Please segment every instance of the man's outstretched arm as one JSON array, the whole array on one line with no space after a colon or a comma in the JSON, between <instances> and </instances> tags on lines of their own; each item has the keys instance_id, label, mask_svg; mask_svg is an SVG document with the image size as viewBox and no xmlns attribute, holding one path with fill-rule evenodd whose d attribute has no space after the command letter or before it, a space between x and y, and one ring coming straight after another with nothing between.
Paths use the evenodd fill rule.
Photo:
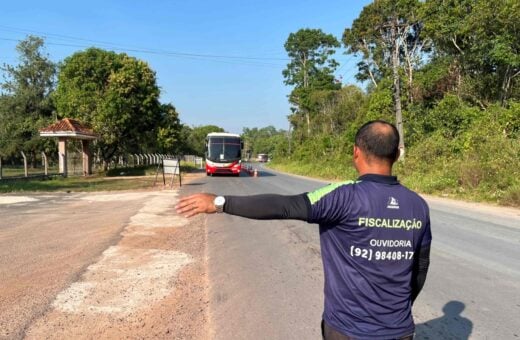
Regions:
<instances>
[{"instance_id":1,"label":"man's outstretched arm","mask_svg":"<svg viewBox=\"0 0 520 340\"><path fill-rule=\"evenodd\" d=\"M311 205L309 199L305 193L303 194L287 196L274 194L268 194L248 196L224 196L226 201L224 207L224 212L234 215L255 219L294 219L308 221ZM202 213L216 213L214 202L216 195L203 193L204 194L197 194L181 198L176 207L178 213L183 215L189 217Z\"/></svg>"}]
</instances>

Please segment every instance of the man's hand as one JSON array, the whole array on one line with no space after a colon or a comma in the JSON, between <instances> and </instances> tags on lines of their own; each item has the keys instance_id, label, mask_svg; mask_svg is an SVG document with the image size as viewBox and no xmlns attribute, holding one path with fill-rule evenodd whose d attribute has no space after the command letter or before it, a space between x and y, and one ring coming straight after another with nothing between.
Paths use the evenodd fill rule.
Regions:
<instances>
[{"instance_id":1,"label":"man's hand","mask_svg":"<svg viewBox=\"0 0 520 340\"><path fill-rule=\"evenodd\" d=\"M196 215L200 213L215 213L216 209L214 204L214 200L217 195L205 193L200 193L181 198L176 206L176 210L178 214L182 214L186 217L191 217Z\"/></svg>"}]
</instances>

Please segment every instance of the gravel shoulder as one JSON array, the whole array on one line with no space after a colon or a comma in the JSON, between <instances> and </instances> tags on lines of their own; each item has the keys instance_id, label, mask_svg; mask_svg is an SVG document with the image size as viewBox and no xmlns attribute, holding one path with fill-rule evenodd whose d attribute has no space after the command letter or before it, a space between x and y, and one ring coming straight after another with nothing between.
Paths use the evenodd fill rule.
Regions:
<instances>
[{"instance_id":1,"label":"gravel shoulder","mask_svg":"<svg viewBox=\"0 0 520 340\"><path fill-rule=\"evenodd\" d=\"M178 194L176 190L149 190L139 192L77 194L65 196L41 195L35 199L3 207L10 217L0 222L0 274L4 278L0 295L0 339L82 339L103 338L206 339L208 330L208 313L206 253L206 231L203 217L187 220L175 214L174 209Z\"/></svg>"}]
</instances>

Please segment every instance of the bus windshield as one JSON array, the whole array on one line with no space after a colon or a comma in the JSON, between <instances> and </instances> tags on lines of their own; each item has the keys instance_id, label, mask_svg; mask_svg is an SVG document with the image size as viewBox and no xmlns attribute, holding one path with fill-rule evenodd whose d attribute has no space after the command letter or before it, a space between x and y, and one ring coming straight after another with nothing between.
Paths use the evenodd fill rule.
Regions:
<instances>
[{"instance_id":1,"label":"bus windshield","mask_svg":"<svg viewBox=\"0 0 520 340\"><path fill-rule=\"evenodd\" d=\"M212 136L208 138L208 144L207 157L210 161L217 162L229 162L239 160L241 159L241 142L240 138L236 137L222 137Z\"/></svg>"}]
</instances>

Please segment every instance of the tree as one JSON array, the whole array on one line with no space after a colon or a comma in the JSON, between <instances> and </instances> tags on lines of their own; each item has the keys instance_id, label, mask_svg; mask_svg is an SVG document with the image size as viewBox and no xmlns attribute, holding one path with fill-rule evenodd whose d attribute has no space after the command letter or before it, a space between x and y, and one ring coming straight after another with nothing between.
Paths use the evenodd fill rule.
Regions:
<instances>
[{"instance_id":1,"label":"tree","mask_svg":"<svg viewBox=\"0 0 520 340\"><path fill-rule=\"evenodd\" d=\"M335 53L335 48L339 47L339 42L333 35L324 33L321 29L300 29L299 31L290 34L284 46L291 60L282 74L285 79L285 84L295 86L289 97L290 102L297 108L295 111L298 115L301 111L305 117L308 137L311 133L311 109L308 102L310 94L313 90L337 89L340 85L335 82L333 74L338 64L331 56Z\"/></svg>"},{"instance_id":2,"label":"tree","mask_svg":"<svg viewBox=\"0 0 520 340\"><path fill-rule=\"evenodd\" d=\"M173 153L177 154L183 151L184 147L182 136L182 126L179 119L178 114L175 108L172 104L162 104L160 108L161 110L161 122L157 132L157 140L159 151L165 153Z\"/></svg>"},{"instance_id":3,"label":"tree","mask_svg":"<svg viewBox=\"0 0 520 340\"><path fill-rule=\"evenodd\" d=\"M520 4L513 0L494 1L476 0L444 0L442 1L427 1L424 6L423 15L425 23L425 31L432 39L436 48L434 52L438 55L450 57L456 67L458 83L457 89L460 94L478 103L482 108L486 106L481 99L488 101L500 100L503 106L510 97L518 98L518 93L514 91L517 80L520 75L520 29L517 24L520 16ZM467 79L463 85L463 77Z\"/></svg>"},{"instance_id":4,"label":"tree","mask_svg":"<svg viewBox=\"0 0 520 340\"><path fill-rule=\"evenodd\" d=\"M282 151L276 148L287 148L282 142L287 143L287 131L282 130L278 130L272 125L261 128L244 128L242 135L247 149L246 151L252 156L263 153L271 155L277 151Z\"/></svg>"},{"instance_id":5,"label":"tree","mask_svg":"<svg viewBox=\"0 0 520 340\"><path fill-rule=\"evenodd\" d=\"M163 113L171 108L160 106L159 99L160 92L156 82L155 72L144 61L138 60L123 53L119 54L96 48L90 48L84 51L78 52L65 59L60 69L55 97L58 113L61 117L71 117L92 124L94 131L101 137L97 144L98 151L105 163L118 153L131 152L129 153L152 151L157 147L157 139L159 124L164 117Z\"/></svg>"},{"instance_id":6,"label":"tree","mask_svg":"<svg viewBox=\"0 0 520 340\"><path fill-rule=\"evenodd\" d=\"M22 151L29 155L34 166L36 154L42 151L50 151L53 142L39 138L38 130L52 122L54 107L50 96L54 88L56 70L56 66L44 52L44 39L34 36L29 36L24 40L20 41L16 48L19 55L19 64L15 66L4 64L2 68L5 80L1 85L2 93L0 97L0 118L2 122L0 132L0 154L7 156L12 156Z\"/></svg>"},{"instance_id":7,"label":"tree","mask_svg":"<svg viewBox=\"0 0 520 340\"><path fill-rule=\"evenodd\" d=\"M361 80L370 79L375 87L382 77L388 76L392 77L393 97L396 122L400 137L400 148L404 154L404 136L402 116L401 89L400 71L404 59L406 66L405 70L408 75L408 86L411 91L413 83L413 70L419 65L421 52L426 43L421 37L422 25L419 15L419 11L421 4L418 0L377 0L364 8L357 19L353 23L351 28L344 31L343 42L347 49L347 53L354 53L362 52L363 60L359 65L359 71L357 78Z\"/></svg>"},{"instance_id":8,"label":"tree","mask_svg":"<svg viewBox=\"0 0 520 340\"><path fill-rule=\"evenodd\" d=\"M213 125L205 125L203 126L197 126L192 128L188 136L187 143L187 149L189 152L202 157L205 155L205 140L208 133L215 132L225 132L223 128Z\"/></svg>"}]
</instances>

